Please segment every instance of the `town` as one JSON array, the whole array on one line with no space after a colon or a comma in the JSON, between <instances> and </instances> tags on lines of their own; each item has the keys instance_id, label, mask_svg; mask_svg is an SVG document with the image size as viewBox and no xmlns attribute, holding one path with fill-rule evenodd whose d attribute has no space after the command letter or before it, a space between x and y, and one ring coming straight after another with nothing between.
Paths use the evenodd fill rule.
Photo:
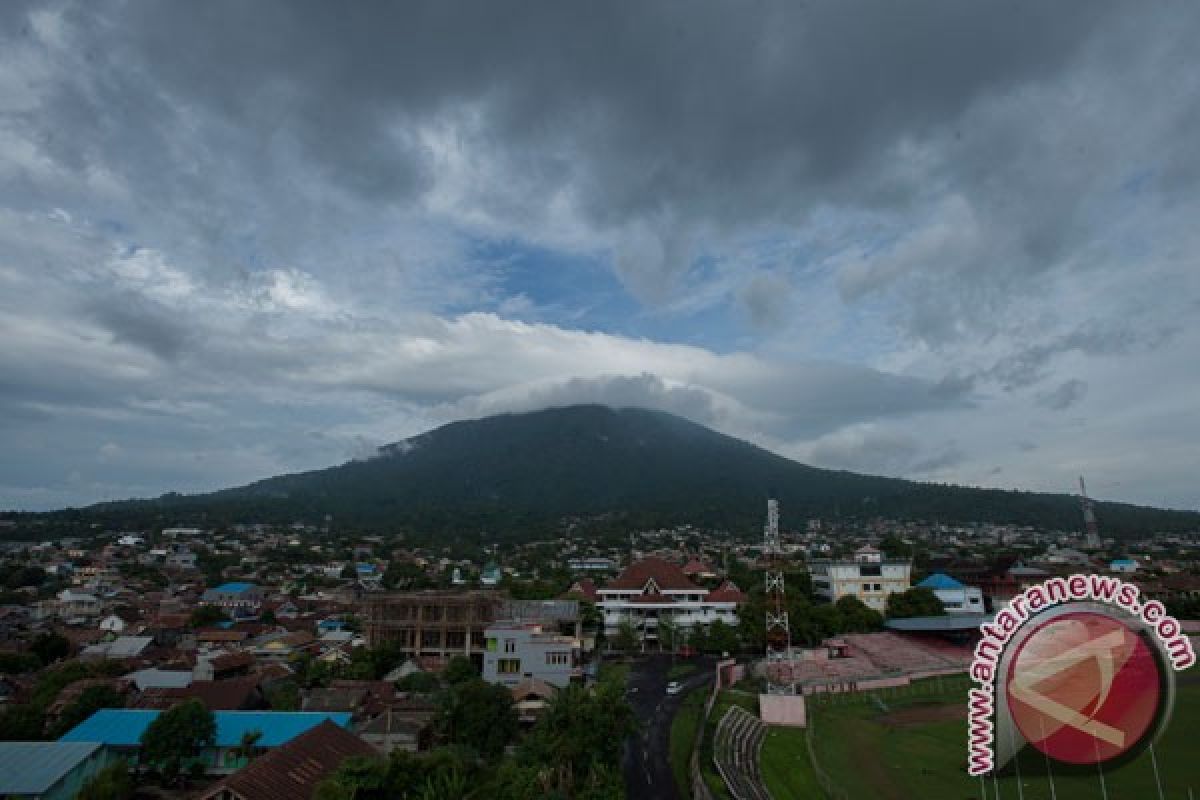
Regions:
<instances>
[{"instance_id":1,"label":"town","mask_svg":"<svg viewBox=\"0 0 1200 800\"><path fill-rule=\"evenodd\" d=\"M402 537L336 529L330 523L107 531L82 525L78 537L4 542L0 574L0 795L48 798L129 798L150 777L160 796L269 800L284 792L324 797L385 796L456 797L485 784L496 797L524 797L570 788L578 796L610 796L637 777L642 796L775 796L770 730L800 729L805 720L772 698L771 683L800 698L961 678L981 621L1030 583L1082 571L1123 576L1182 620L1200 620L1200 534L1151 534L1125 541L1099 537L1093 522L1081 532L988 524L952 525L883 519L811 520L777 529L775 553L760 531L716 531L686 525L588 541L566 520L559 538L489 546L468 535L442 546L408 546ZM790 660L785 675L772 668L766 576L774 569L785 578ZM658 756L623 753L626 738L660 738ZM1187 634L1200 635L1200 622L1184 622ZM782 732L779 748L796 745Z\"/></svg>"}]
</instances>

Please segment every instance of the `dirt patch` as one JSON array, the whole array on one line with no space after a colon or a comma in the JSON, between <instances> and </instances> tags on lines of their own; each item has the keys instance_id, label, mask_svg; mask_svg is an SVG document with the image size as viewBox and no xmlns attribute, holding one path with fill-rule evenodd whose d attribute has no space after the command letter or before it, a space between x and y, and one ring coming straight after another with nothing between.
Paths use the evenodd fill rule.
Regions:
<instances>
[{"instance_id":1,"label":"dirt patch","mask_svg":"<svg viewBox=\"0 0 1200 800\"><path fill-rule=\"evenodd\" d=\"M890 728L907 728L935 722L953 721L967 718L967 708L965 703L959 704L916 705L885 713L877 718L878 722Z\"/></svg>"}]
</instances>

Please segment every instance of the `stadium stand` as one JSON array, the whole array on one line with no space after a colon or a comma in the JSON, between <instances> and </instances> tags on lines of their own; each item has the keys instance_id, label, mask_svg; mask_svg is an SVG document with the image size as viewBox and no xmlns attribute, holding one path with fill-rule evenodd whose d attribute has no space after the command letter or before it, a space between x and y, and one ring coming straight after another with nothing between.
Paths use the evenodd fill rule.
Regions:
<instances>
[{"instance_id":1,"label":"stadium stand","mask_svg":"<svg viewBox=\"0 0 1200 800\"><path fill-rule=\"evenodd\" d=\"M731 706L718 723L713 739L713 761L733 797L737 800L772 800L763 782L759 768L759 755L766 728L760 719L739 706Z\"/></svg>"}]
</instances>

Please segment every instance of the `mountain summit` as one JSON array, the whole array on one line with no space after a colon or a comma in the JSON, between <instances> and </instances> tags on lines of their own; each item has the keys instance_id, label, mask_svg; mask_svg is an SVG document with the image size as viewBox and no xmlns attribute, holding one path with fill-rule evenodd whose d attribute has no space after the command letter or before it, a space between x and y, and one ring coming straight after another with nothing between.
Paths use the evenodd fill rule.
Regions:
<instances>
[{"instance_id":1,"label":"mountain summit","mask_svg":"<svg viewBox=\"0 0 1200 800\"><path fill-rule=\"evenodd\" d=\"M952 522L985 521L1037 524L1071 530L1080 527L1080 506L1073 496L953 487L813 468L670 414L642 409L579 405L451 423L415 437L379 448L377 456L320 470L270 478L246 486L202 495L167 495L157 500L114 503L92 508L116 515L170 512L172 520L202 514L208 520L259 521L332 518L353 525L521 535L521 527L548 525L566 516L627 513L644 522L667 524L686 522L751 530L761 522L764 497L779 497L793 525L809 517L899 517ZM1196 527L1200 514L1161 511L1103 502L1097 506L1103 529L1111 532Z\"/></svg>"}]
</instances>

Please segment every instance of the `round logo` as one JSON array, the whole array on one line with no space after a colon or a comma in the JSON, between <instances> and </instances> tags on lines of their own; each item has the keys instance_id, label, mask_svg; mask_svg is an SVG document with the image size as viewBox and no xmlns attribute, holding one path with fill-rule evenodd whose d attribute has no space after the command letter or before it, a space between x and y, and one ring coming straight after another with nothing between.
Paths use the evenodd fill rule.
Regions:
<instances>
[{"instance_id":1,"label":"round logo","mask_svg":"<svg viewBox=\"0 0 1200 800\"><path fill-rule=\"evenodd\" d=\"M1145 640L1122 621L1102 613L1081 611L1064 614L1037 626L1023 642L1010 663L1006 689L1012 720L1027 741L1053 759L1072 764L1093 764L1117 758L1135 749L1152 730L1163 694L1160 663Z\"/></svg>"}]
</instances>

